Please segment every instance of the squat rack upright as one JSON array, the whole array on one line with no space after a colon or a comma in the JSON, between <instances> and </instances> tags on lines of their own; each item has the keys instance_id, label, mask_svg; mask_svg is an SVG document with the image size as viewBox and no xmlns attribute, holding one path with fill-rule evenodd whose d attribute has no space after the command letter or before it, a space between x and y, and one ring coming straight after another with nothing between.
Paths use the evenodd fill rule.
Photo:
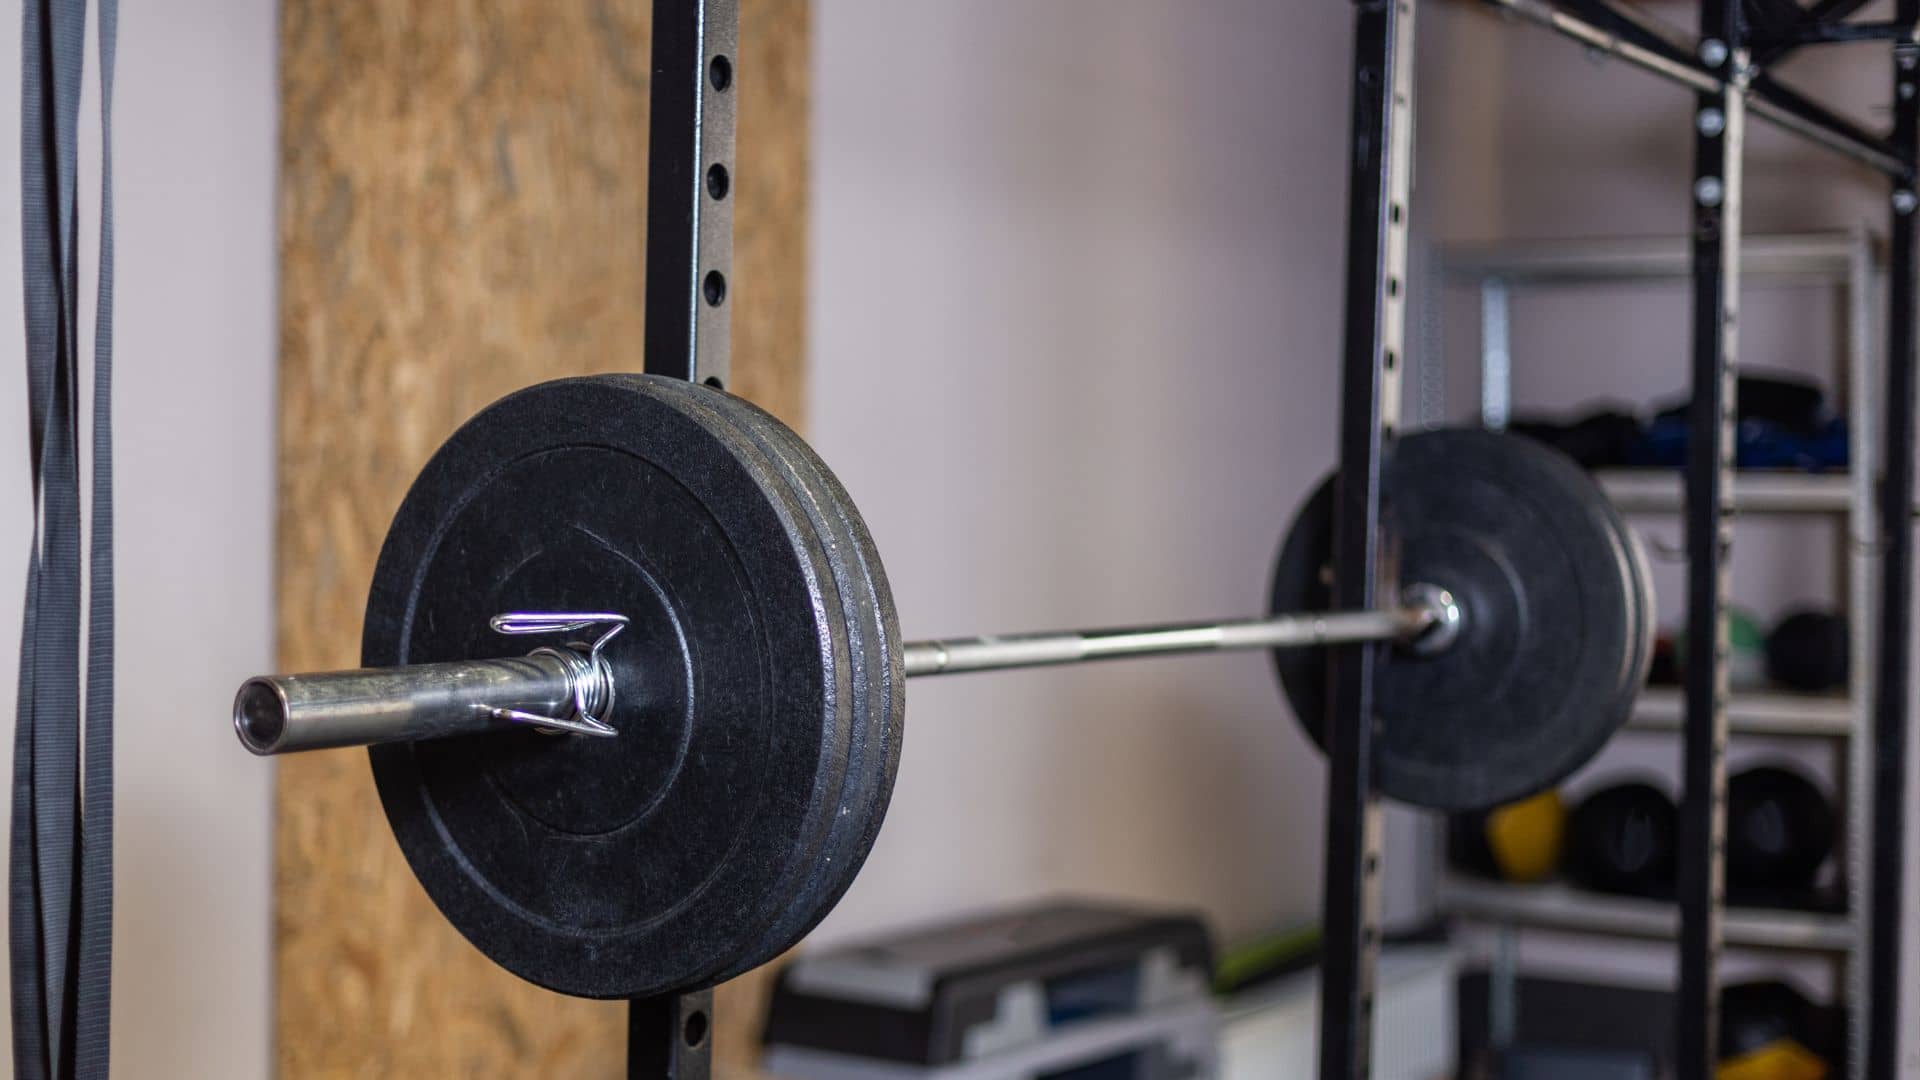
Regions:
<instances>
[{"instance_id":1,"label":"squat rack upright","mask_svg":"<svg viewBox=\"0 0 1920 1080\"><path fill-rule=\"evenodd\" d=\"M1486 0L1490 4L1695 91L1693 114L1691 408L1685 491L1689 639L1716 643L1686 674L1678 904L1680 916L1675 1073L1690 1080L1712 1077L1718 1050L1719 959L1722 947L1728 677L1727 571L1730 531L1744 132L1749 113L1880 172L1889 182L1888 303L1879 629L1872 736L1871 837L1865 917L1868 968L1852 1019L1865 1050L1848 1075L1894 1080L1899 1067L1900 977L1910 677L1915 431L1915 164L1920 132L1920 0L1897 0L1891 21L1852 21L1868 0L1700 0L1698 39L1682 43L1606 0ZM1397 424L1402 353L1415 0L1356 0L1340 475L1345 478L1336 513L1336 607L1369 604L1379 572L1379 476ZM1379 911L1380 825L1373 776L1369 671L1378 647L1352 644L1336 651L1336 697L1330 730L1320 1080L1361 1080L1368 1075ZM1801 47L1881 40L1890 44L1894 123L1888 135L1870 132L1774 78L1767 68Z\"/></svg>"},{"instance_id":2,"label":"squat rack upright","mask_svg":"<svg viewBox=\"0 0 1920 1080\"><path fill-rule=\"evenodd\" d=\"M738 54L738 0L654 0L652 6L644 328L644 372L725 388L730 382L732 206L736 105L734 69ZM707 1080L711 1070L712 990L633 1000L629 1004L627 1076L632 1080Z\"/></svg>"}]
</instances>

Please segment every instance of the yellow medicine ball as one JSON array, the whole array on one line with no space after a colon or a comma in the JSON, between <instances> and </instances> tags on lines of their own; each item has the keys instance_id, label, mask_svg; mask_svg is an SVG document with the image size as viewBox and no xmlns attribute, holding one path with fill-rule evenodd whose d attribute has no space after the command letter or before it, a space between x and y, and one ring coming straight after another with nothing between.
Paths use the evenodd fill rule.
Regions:
<instances>
[{"instance_id":1,"label":"yellow medicine ball","mask_svg":"<svg viewBox=\"0 0 1920 1080\"><path fill-rule=\"evenodd\" d=\"M1549 790L1525 799L1499 807L1488 814L1485 827L1488 844L1502 878L1510 882L1531 883L1542 881L1553 875L1560 863L1567 814L1565 805L1558 790Z\"/></svg>"}]
</instances>

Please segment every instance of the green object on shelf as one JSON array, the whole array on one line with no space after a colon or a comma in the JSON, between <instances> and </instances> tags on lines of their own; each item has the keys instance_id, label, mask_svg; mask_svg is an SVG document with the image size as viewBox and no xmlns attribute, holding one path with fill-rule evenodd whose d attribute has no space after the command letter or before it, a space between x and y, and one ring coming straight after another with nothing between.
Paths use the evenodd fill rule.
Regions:
<instances>
[{"instance_id":1,"label":"green object on shelf","mask_svg":"<svg viewBox=\"0 0 1920 1080\"><path fill-rule=\"evenodd\" d=\"M1728 614L1730 651L1728 669L1730 688L1736 690L1757 690L1768 685L1766 647L1766 632L1761 622L1749 612L1737 607L1729 607ZM1688 643L1684 626L1673 635L1676 665L1681 673L1685 671Z\"/></svg>"},{"instance_id":2,"label":"green object on shelf","mask_svg":"<svg viewBox=\"0 0 1920 1080\"><path fill-rule=\"evenodd\" d=\"M1258 937L1230 947L1219 957L1213 986L1217 994L1229 994L1258 983L1306 968L1318 960L1322 938L1321 929L1317 922L1293 927Z\"/></svg>"}]
</instances>

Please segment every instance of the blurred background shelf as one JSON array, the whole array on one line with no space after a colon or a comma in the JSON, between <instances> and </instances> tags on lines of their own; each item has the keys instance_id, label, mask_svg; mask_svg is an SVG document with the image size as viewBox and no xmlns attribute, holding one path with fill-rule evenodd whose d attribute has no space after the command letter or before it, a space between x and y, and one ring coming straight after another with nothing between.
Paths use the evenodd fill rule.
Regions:
<instances>
[{"instance_id":1,"label":"blurred background shelf","mask_svg":"<svg viewBox=\"0 0 1920 1080\"><path fill-rule=\"evenodd\" d=\"M1852 733L1857 716L1853 699L1845 694L1811 694L1780 690L1732 693L1727 710L1731 732L1736 734L1830 738L1846 738ZM1675 732L1681 730L1684 717L1684 695L1678 687L1651 687L1641 693L1627 726L1633 730Z\"/></svg>"},{"instance_id":2,"label":"blurred background shelf","mask_svg":"<svg viewBox=\"0 0 1920 1080\"><path fill-rule=\"evenodd\" d=\"M1773 620L1799 606L1842 615L1852 664L1844 685L1815 694L1770 687L1732 692L1724 699L1730 739L1783 737L1804 740L1798 746L1739 747L1745 761L1772 754L1826 776L1838 822L1832 878L1805 898L1773 897L1762 907L1713 902L1726 946L1743 951L1721 974L1753 968L1788 970L1828 986L1832 1000L1865 999L1868 975L1860 911L1842 911L1837 896L1862 896L1873 839L1867 801L1873 763L1868 731L1873 691L1865 658L1874 655L1880 525L1876 502L1877 386L1882 386L1874 299L1881 286L1877 242L1865 232L1743 238L1742 273L1768 282L1761 288L1807 290L1831 306L1834 349L1829 358L1801 354L1814 343L1764 343L1748 361L1822 379L1848 430L1846 462L1819 473L1753 468L1735 470L1728 495L1734 515L1757 527L1740 532L1742 551L1787 551L1779 584L1741 594ZM1514 374L1543 379L1531 359L1544 356L1539 325L1514 325L1517 304L1539 305L1531 313L1563 312L1571 294L1590 293L1621 305L1674 304L1672 288L1690 281L1691 246L1684 236L1660 239L1450 246L1437 256L1442 275L1477 299L1480 419L1488 428L1553 421L1550 413L1516 416L1514 406L1567 408L1550 379L1532 382L1516 402ZM1524 968L1570 964L1575 971L1644 969L1655 986L1668 977L1659 949L1622 950L1611 939L1664 943L1677 939L1680 907L1669 899L1595 893L1565 882L1521 886L1457 871L1442 862L1432 868L1440 905L1488 967L1488 1031L1514 1021ZM1617 508L1632 516L1652 558L1666 626L1683 616L1684 545L1685 477L1679 468L1617 468L1596 460L1593 476ZM1681 688L1665 683L1643 690L1625 727L1637 737L1616 756L1617 778L1645 766L1672 792L1681 788L1658 741L1683 732L1685 709ZM1673 407L1627 383L1574 379L1595 417L1647 420L1647 411ZM1864 1050L1856 1028L1834 1076L1858 1077ZM1444 385L1423 388L1423 402L1447 402ZM1441 310L1435 300L1433 340L1445 347ZM1521 944L1530 932L1552 940Z\"/></svg>"},{"instance_id":3,"label":"blurred background shelf","mask_svg":"<svg viewBox=\"0 0 1920 1080\"><path fill-rule=\"evenodd\" d=\"M1678 908L1670 902L1594 893L1563 884L1515 885L1450 874L1442 880L1446 906L1456 913L1498 924L1663 940L1677 936ZM1847 915L1731 906L1725 910L1724 937L1727 945L1800 951L1845 953L1855 946L1855 933Z\"/></svg>"},{"instance_id":4,"label":"blurred background shelf","mask_svg":"<svg viewBox=\"0 0 1920 1080\"><path fill-rule=\"evenodd\" d=\"M1692 249L1686 237L1620 237L1590 239L1574 244L1558 241L1528 241L1493 244L1463 244L1450 247L1442 272L1457 280L1473 284L1490 277L1515 285L1562 286L1617 282L1637 283L1665 279L1690 280ZM1741 273L1748 277L1833 279L1846 277L1854 269L1862 253L1862 236L1841 231L1777 235L1743 236Z\"/></svg>"},{"instance_id":5,"label":"blurred background shelf","mask_svg":"<svg viewBox=\"0 0 1920 1080\"><path fill-rule=\"evenodd\" d=\"M1735 473L1733 487L1735 511L1749 513L1812 513L1835 514L1851 512L1856 493L1852 476L1847 473L1807 473L1764 470L1742 470ZM1602 469L1595 473L1603 489L1623 512L1677 512L1683 508L1683 476L1679 470L1649 469Z\"/></svg>"}]
</instances>

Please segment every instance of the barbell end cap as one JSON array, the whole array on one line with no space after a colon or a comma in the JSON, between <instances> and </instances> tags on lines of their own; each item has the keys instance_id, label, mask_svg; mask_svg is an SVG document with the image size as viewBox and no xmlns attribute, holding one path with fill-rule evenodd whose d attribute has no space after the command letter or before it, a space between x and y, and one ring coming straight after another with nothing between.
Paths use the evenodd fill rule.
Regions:
<instances>
[{"instance_id":1,"label":"barbell end cap","mask_svg":"<svg viewBox=\"0 0 1920 1080\"><path fill-rule=\"evenodd\" d=\"M233 722L236 734L244 747L256 756L272 756L278 753L288 727L291 707L283 690L274 679L267 677L253 677L243 683L236 695L233 708Z\"/></svg>"},{"instance_id":2,"label":"barbell end cap","mask_svg":"<svg viewBox=\"0 0 1920 1080\"><path fill-rule=\"evenodd\" d=\"M1426 612L1425 622L1405 642L1405 647L1417 655L1430 656L1446 651L1460 638L1466 614L1455 596L1446 588L1426 583L1407 585L1402 594L1403 603L1409 608Z\"/></svg>"}]
</instances>

